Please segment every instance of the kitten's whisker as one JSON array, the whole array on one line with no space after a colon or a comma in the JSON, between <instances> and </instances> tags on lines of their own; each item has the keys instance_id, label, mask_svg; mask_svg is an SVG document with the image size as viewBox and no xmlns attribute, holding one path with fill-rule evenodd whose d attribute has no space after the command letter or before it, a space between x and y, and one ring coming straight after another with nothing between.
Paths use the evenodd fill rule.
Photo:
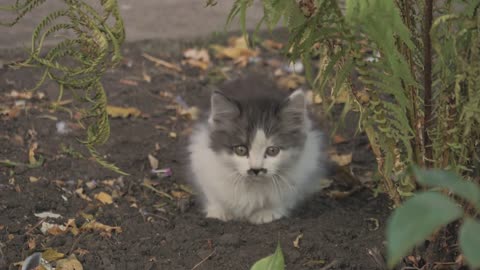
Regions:
<instances>
[{"instance_id":1,"label":"kitten's whisker","mask_svg":"<svg viewBox=\"0 0 480 270\"><path fill-rule=\"evenodd\" d=\"M283 176L279 174L275 174L275 175L280 183L284 184L288 188L293 191L294 189L295 191L295 187L288 181L289 180L283 177Z\"/></svg>"}]
</instances>

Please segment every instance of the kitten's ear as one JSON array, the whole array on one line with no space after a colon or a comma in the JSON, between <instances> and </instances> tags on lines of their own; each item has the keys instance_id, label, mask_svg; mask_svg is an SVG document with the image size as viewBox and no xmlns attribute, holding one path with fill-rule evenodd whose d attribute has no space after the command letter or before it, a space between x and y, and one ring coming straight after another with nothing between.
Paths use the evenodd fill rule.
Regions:
<instances>
[{"instance_id":1,"label":"kitten's ear","mask_svg":"<svg viewBox=\"0 0 480 270\"><path fill-rule=\"evenodd\" d=\"M306 115L306 101L305 96L302 90L296 90L287 98L282 106L281 111L281 118L286 125L294 129L301 128L304 126Z\"/></svg>"},{"instance_id":2,"label":"kitten's ear","mask_svg":"<svg viewBox=\"0 0 480 270\"><path fill-rule=\"evenodd\" d=\"M211 98L211 111L209 121L212 124L218 120L227 119L231 119L239 115L240 111L238 105L232 100L225 96L222 92L218 91L213 91Z\"/></svg>"},{"instance_id":3,"label":"kitten's ear","mask_svg":"<svg viewBox=\"0 0 480 270\"><path fill-rule=\"evenodd\" d=\"M306 111L306 101L305 96L302 90L296 90L286 99L282 110L287 113L298 113L303 115Z\"/></svg>"}]
</instances>

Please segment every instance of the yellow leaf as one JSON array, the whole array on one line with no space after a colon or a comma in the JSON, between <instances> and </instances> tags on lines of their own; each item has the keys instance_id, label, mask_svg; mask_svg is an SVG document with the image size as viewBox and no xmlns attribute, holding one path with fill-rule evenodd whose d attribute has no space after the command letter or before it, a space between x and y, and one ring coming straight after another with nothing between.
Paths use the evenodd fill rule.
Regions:
<instances>
[{"instance_id":1,"label":"yellow leaf","mask_svg":"<svg viewBox=\"0 0 480 270\"><path fill-rule=\"evenodd\" d=\"M300 249L299 243L300 245L300 241L303 237L303 233L300 233L295 239L293 242L294 247L298 249L299 247Z\"/></svg>"},{"instance_id":2,"label":"yellow leaf","mask_svg":"<svg viewBox=\"0 0 480 270\"><path fill-rule=\"evenodd\" d=\"M192 106L185 110L186 109L180 109L180 115L184 116L188 116L191 120L197 120L200 112L199 110L196 106Z\"/></svg>"},{"instance_id":3,"label":"yellow leaf","mask_svg":"<svg viewBox=\"0 0 480 270\"><path fill-rule=\"evenodd\" d=\"M104 192L101 192L95 195L95 199L96 199L103 203L104 204L111 204L113 203L113 199L112 199L111 195L108 194Z\"/></svg>"},{"instance_id":4,"label":"yellow leaf","mask_svg":"<svg viewBox=\"0 0 480 270\"><path fill-rule=\"evenodd\" d=\"M233 36L228 39L228 43L230 47L247 48L248 48L247 40L246 40L244 36Z\"/></svg>"},{"instance_id":5,"label":"yellow leaf","mask_svg":"<svg viewBox=\"0 0 480 270\"><path fill-rule=\"evenodd\" d=\"M352 153L346 154L331 153L329 158L340 166L345 166L349 165L352 161Z\"/></svg>"},{"instance_id":6,"label":"yellow leaf","mask_svg":"<svg viewBox=\"0 0 480 270\"><path fill-rule=\"evenodd\" d=\"M124 107L110 106L111 105L107 106L107 112L110 117L115 118L126 118L130 116L137 117L141 115L141 111L139 109L132 107Z\"/></svg>"},{"instance_id":7,"label":"yellow leaf","mask_svg":"<svg viewBox=\"0 0 480 270\"><path fill-rule=\"evenodd\" d=\"M283 44L269 39L262 41L262 46L266 49L270 51L275 51L279 50L283 48Z\"/></svg>"},{"instance_id":8,"label":"yellow leaf","mask_svg":"<svg viewBox=\"0 0 480 270\"><path fill-rule=\"evenodd\" d=\"M153 155L149 154L148 157L149 162L152 169L153 170L159 169L158 168L159 164L158 159L156 159Z\"/></svg>"},{"instance_id":9,"label":"yellow leaf","mask_svg":"<svg viewBox=\"0 0 480 270\"><path fill-rule=\"evenodd\" d=\"M203 70L206 70L210 64L210 57L207 49L187 49L183 54L186 59L185 63L186 63L193 67L197 67Z\"/></svg>"},{"instance_id":10,"label":"yellow leaf","mask_svg":"<svg viewBox=\"0 0 480 270\"><path fill-rule=\"evenodd\" d=\"M118 233L122 232L122 231L121 227L117 226L109 226L98 222L94 220L91 221L81 226L80 230L83 231L91 231L89 230L96 231L101 231L109 233L113 231L117 232Z\"/></svg>"},{"instance_id":11,"label":"yellow leaf","mask_svg":"<svg viewBox=\"0 0 480 270\"><path fill-rule=\"evenodd\" d=\"M277 82L278 86L281 88L287 89L291 89L291 90L299 88L301 85L306 83L306 81L305 77L302 76L297 74L292 73L287 76L283 77L280 77Z\"/></svg>"},{"instance_id":12,"label":"yellow leaf","mask_svg":"<svg viewBox=\"0 0 480 270\"><path fill-rule=\"evenodd\" d=\"M92 199L88 197L85 193L83 188L79 188L75 190L75 193L81 198L87 201L92 201Z\"/></svg>"},{"instance_id":13,"label":"yellow leaf","mask_svg":"<svg viewBox=\"0 0 480 270\"><path fill-rule=\"evenodd\" d=\"M46 260L47 261L55 261L64 257L66 255L64 254L59 252L54 249L49 248L43 252L42 253L42 258Z\"/></svg>"},{"instance_id":14,"label":"yellow leaf","mask_svg":"<svg viewBox=\"0 0 480 270\"><path fill-rule=\"evenodd\" d=\"M38 147L38 143L34 142L35 143L32 143L29 149L28 156L29 160L29 164L32 165L37 163L37 161L35 157L35 151Z\"/></svg>"},{"instance_id":15,"label":"yellow leaf","mask_svg":"<svg viewBox=\"0 0 480 270\"><path fill-rule=\"evenodd\" d=\"M250 57L257 56L259 52L249 49L250 48L236 47L226 47L218 45L212 45L211 48L216 51L216 56L217 58L221 58L238 59L242 57Z\"/></svg>"},{"instance_id":16,"label":"yellow leaf","mask_svg":"<svg viewBox=\"0 0 480 270\"><path fill-rule=\"evenodd\" d=\"M69 258L58 260L56 264L56 270L83 270L83 266L82 265L76 258L74 254L73 254L68 257Z\"/></svg>"},{"instance_id":17,"label":"yellow leaf","mask_svg":"<svg viewBox=\"0 0 480 270\"><path fill-rule=\"evenodd\" d=\"M209 66L209 64L210 63L201 61L194 59L188 59L182 62L182 63L190 65L190 66L198 68L202 70L207 70Z\"/></svg>"},{"instance_id":18,"label":"yellow leaf","mask_svg":"<svg viewBox=\"0 0 480 270\"><path fill-rule=\"evenodd\" d=\"M172 196L177 199L179 199L186 198L190 196L190 194L184 191L171 191Z\"/></svg>"}]
</instances>

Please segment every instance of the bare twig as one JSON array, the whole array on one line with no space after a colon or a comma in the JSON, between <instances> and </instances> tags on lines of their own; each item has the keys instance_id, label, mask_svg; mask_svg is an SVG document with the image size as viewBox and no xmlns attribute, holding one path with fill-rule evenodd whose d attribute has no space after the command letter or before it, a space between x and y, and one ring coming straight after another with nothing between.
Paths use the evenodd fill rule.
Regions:
<instances>
[{"instance_id":1,"label":"bare twig","mask_svg":"<svg viewBox=\"0 0 480 270\"><path fill-rule=\"evenodd\" d=\"M215 254L216 250L213 250L212 252L198 263L190 270L192 270L196 269L198 267L211 257Z\"/></svg>"},{"instance_id":2,"label":"bare twig","mask_svg":"<svg viewBox=\"0 0 480 270\"><path fill-rule=\"evenodd\" d=\"M339 262L338 260L334 260L328 264L320 269L321 270L327 270L337 265Z\"/></svg>"}]
</instances>

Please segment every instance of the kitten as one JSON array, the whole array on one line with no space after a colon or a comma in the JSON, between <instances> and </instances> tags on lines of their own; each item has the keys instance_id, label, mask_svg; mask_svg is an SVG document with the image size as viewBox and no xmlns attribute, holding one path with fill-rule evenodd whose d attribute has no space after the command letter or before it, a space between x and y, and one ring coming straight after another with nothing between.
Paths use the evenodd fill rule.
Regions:
<instances>
[{"instance_id":1,"label":"kitten","mask_svg":"<svg viewBox=\"0 0 480 270\"><path fill-rule=\"evenodd\" d=\"M313 128L307 112L305 96L300 89L290 95L269 85L258 83L251 80L244 80L230 85L231 89L213 92L211 96L211 108L208 120L201 123L192 134L189 147L191 167L195 186L200 190L204 198L204 208L207 217L223 220L247 220L256 224L267 223L288 215L289 211L309 195L319 190L319 181L323 173L322 134Z\"/></svg>"}]
</instances>

